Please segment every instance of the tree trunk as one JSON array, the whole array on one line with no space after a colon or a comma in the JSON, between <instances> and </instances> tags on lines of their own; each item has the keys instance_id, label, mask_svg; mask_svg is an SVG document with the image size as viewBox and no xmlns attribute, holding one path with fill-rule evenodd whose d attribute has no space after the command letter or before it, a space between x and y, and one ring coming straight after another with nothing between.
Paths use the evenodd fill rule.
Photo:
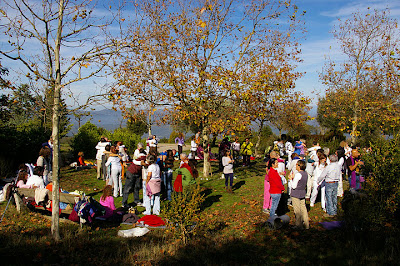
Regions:
<instances>
[{"instance_id":1,"label":"tree trunk","mask_svg":"<svg viewBox=\"0 0 400 266\"><path fill-rule=\"evenodd\" d=\"M263 121L261 121L261 124L260 124L257 136L257 141L255 147L255 155L256 157L259 156L259 148L261 141L261 136L263 124Z\"/></svg>"},{"instance_id":2,"label":"tree trunk","mask_svg":"<svg viewBox=\"0 0 400 266\"><path fill-rule=\"evenodd\" d=\"M150 107L148 118L148 131L149 137L152 136L152 111L154 107L152 104Z\"/></svg>"},{"instance_id":3,"label":"tree trunk","mask_svg":"<svg viewBox=\"0 0 400 266\"><path fill-rule=\"evenodd\" d=\"M210 155L208 150L209 138L206 128L205 130L204 128L202 133L203 135L203 142L202 140L204 151L204 159L203 174L203 178L208 178L210 174L211 170L211 167L209 159Z\"/></svg>"},{"instance_id":4,"label":"tree trunk","mask_svg":"<svg viewBox=\"0 0 400 266\"><path fill-rule=\"evenodd\" d=\"M355 104L355 109L353 119L351 135L351 141L352 145L356 145L357 137L357 133L358 115L358 102L356 99Z\"/></svg>"},{"instance_id":5,"label":"tree trunk","mask_svg":"<svg viewBox=\"0 0 400 266\"><path fill-rule=\"evenodd\" d=\"M52 177L53 181L52 198L52 220L51 231L54 241L60 241L59 226L59 159L59 155L60 151L59 144L59 131L60 109L61 86L60 51L63 18L64 4L64 0L60 0L59 5L59 10L58 27L54 53L55 57L55 74L56 74L54 86L54 102L53 106L52 127L53 149L53 156Z\"/></svg>"}]
</instances>

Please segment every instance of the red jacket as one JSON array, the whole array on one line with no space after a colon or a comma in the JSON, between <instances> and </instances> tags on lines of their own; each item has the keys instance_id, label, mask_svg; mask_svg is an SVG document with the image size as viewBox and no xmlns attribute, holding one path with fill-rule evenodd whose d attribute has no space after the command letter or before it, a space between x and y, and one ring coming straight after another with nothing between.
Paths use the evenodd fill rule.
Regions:
<instances>
[{"instance_id":1,"label":"red jacket","mask_svg":"<svg viewBox=\"0 0 400 266\"><path fill-rule=\"evenodd\" d=\"M270 194L281 194L285 189L282 183L281 177L277 171L271 167L268 174L270 186L270 191L269 189Z\"/></svg>"}]
</instances>

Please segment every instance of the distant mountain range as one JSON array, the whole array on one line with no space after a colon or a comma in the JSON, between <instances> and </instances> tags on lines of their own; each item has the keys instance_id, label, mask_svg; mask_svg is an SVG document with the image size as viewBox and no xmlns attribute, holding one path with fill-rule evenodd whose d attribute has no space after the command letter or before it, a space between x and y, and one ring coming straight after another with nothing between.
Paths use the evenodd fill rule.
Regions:
<instances>
[{"instance_id":1,"label":"distant mountain range","mask_svg":"<svg viewBox=\"0 0 400 266\"><path fill-rule=\"evenodd\" d=\"M121 111L116 111L108 109L104 109L102 110L94 111L90 111L90 116L82 117L80 123L81 126L85 124L89 120L94 124L99 127L101 127L109 131L113 131L118 128L126 126L126 121L123 117ZM172 128L168 125L158 126L154 125L152 128L152 133L155 134L159 138L169 138L172 131ZM73 135L77 133L79 128L79 123L77 119L73 115L69 115L71 125L73 125L68 135Z\"/></svg>"},{"instance_id":2,"label":"distant mountain range","mask_svg":"<svg viewBox=\"0 0 400 266\"><path fill-rule=\"evenodd\" d=\"M94 124L99 127L105 128L110 131L113 131L118 128L126 126L126 121L123 117L121 111L116 111L108 109L102 109L104 110L92 111L90 112L90 116L82 117L80 124L81 126L90 120ZM158 126L154 125L152 128L152 133L156 135L159 138L169 138L172 131L171 126L167 125ZM73 115L69 115L70 121L73 125L68 135L73 135L77 133L79 128L77 119ZM312 106L312 107L309 113L310 117L315 117L317 113L317 106ZM314 126L318 126L317 120L312 120L307 123ZM278 130L272 128L273 132L278 135ZM143 135L146 136L147 134Z\"/></svg>"}]
</instances>

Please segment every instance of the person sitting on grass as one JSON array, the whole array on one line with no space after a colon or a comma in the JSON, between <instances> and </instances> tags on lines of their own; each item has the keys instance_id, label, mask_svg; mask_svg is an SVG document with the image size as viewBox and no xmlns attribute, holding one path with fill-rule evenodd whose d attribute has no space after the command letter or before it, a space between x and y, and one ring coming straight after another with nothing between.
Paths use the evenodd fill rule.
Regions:
<instances>
[{"instance_id":1,"label":"person sitting on grass","mask_svg":"<svg viewBox=\"0 0 400 266\"><path fill-rule=\"evenodd\" d=\"M28 175L27 171L23 170L21 170L18 175L17 182L16 186L19 188L32 188L32 185L26 185L27 179L28 179Z\"/></svg>"},{"instance_id":2,"label":"person sitting on grass","mask_svg":"<svg viewBox=\"0 0 400 266\"><path fill-rule=\"evenodd\" d=\"M296 164L296 168L297 172L295 175L290 175L289 177L292 181L292 189L291 193L292 203L294 210L295 217L296 221L295 226L298 229L309 229L309 221L308 216L305 199L307 186L308 175L306 171L305 172L306 167L306 163L300 159Z\"/></svg>"},{"instance_id":3,"label":"person sitting on grass","mask_svg":"<svg viewBox=\"0 0 400 266\"><path fill-rule=\"evenodd\" d=\"M31 186L33 188L45 188L45 185L43 179L43 174L44 168L40 166L36 166L34 169L33 174L34 175L30 176L26 183L27 186Z\"/></svg>"},{"instance_id":4,"label":"person sitting on grass","mask_svg":"<svg viewBox=\"0 0 400 266\"><path fill-rule=\"evenodd\" d=\"M113 191L113 189L111 185L106 185L103 190L103 193L101 197L100 198L100 203L105 209L105 215L100 217L103 218L107 219L113 216L116 209L114 202Z\"/></svg>"},{"instance_id":5,"label":"person sitting on grass","mask_svg":"<svg viewBox=\"0 0 400 266\"><path fill-rule=\"evenodd\" d=\"M78 157L77 164L78 169L89 169L93 167L95 165L91 164L87 164L85 161L84 156L84 151L83 153L82 151L78 153Z\"/></svg>"}]
</instances>

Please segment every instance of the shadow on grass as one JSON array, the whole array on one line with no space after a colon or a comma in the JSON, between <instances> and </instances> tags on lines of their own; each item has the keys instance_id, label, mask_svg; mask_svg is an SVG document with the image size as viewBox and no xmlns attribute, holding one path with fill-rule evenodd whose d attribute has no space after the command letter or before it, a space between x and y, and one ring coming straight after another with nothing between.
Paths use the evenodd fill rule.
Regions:
<instances>
[{"instance_id":1,"label":"shadow on grass","mask_svg":"<svg viewBox=\"0 0 400 266\"><path fill-rule=\"evenodd\" d=\"M239 189L244 185L245 185L246 182L242 180L243 181L240 181L234 184L232 188L232 190L236 190Z\"/></svg>"},{"instance_id":2,"label":"shadow on grass","mask_svg":"<svg viewBox=\"0 0 400 266\"><path fill-rule=\"evenodd\" d=\"M220 197L221 199L222 195L215 195L211 196L205 197L204 201L201 207L202 210L207 209L205 208L211 207L214 203L219 202L220 202Z\"/></svg>"},{"instance_id":3,"label":"shadow on grass","mask_svg":"<svg viewBox=\"0 0 400 266\"><path fill-rule=\"evenodd\" d=\"M354 264L360 265L365 264L391 263L395 263L397 259L396 253L392 253L394 249L399 251L399 244L391 247L383 245L387 238L396 239L396 237L372 232L365 234L350 233L344 229L325 231L315 227L309 230L297 231L287 227L280 230L271 230L261 224L257 224L255 233L244 238L232 236L225 238L210 237L196 240L181 248L173 255L165 256L156 262L157 265L171 265L175 264L182 265L271 265L279 264L300 265L321 265Z\"/></svg>"},{"instance_id":4,"label":"shadow on grass","mask_svg":"<svg viewBox=\"0 0 400 266\"><path fill-rule=\"evenodd\" d=\"M60 228L61 241L55 242L51 239L49 228L31 230L19 236L17 232L0 232L0 239L2 246L0 253L1 258L10 265L24 265L28 260L30 265L42 265L46 264L63 265L113 265L120 265L135 264L135 258L134 254L142 250L149 249L149 242L156 244L162 244L164 240L161 231L146 235L140 238L126 238L116 237L116 230L112 228L97 230L99 229L92 230L91 227L80 229L75 225L65 225ZM34 246L30 241L36 240Z\"/></svg>"}]
</instances>

